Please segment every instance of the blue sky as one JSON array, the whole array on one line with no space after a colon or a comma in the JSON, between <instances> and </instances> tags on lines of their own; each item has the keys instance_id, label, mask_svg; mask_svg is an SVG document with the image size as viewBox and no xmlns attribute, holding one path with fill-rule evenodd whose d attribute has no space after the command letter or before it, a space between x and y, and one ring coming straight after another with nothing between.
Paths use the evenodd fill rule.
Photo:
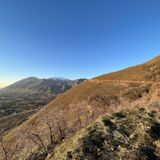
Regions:
<instances>
[{"instance_id":1,"label":"blue sky","mask_svg":"<svg viewBox=\"0 0 160 160\"><path fill-rule=\"evenodd\" d=\"M143 62L160 54L160 0L13 0L0 0L0 84L4 83L7 84L29 76L46 77L65 77L73 79L83 77L88 78L114 71Z\"/></svg>"}]
</instances>

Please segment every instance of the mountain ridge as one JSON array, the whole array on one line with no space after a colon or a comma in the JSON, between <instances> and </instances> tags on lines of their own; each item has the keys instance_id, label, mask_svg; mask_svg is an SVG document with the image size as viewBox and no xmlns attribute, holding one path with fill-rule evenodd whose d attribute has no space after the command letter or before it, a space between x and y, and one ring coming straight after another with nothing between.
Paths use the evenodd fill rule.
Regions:
<instances>
[{"instance_id":1,"label":"mountain ridge","mask_svg":"<svg viewBox=\"0 0 160 160\"><path fill-rule=\"evenodd\" d=\"M65 85L63 86L67 89L72 86L73 83L75 86L77 81L77 84L87 79L80 78L82 79L77 79L73 80L57 78L47 78L49 79L44 78L40 79L35 77L27 77L8 86L1 89L0 92L8 92L12 93L21 92L29 92L33 93L40 92L42 92L40 93L50 91L54 94L55 93L56 95L56 91L54 91L55 88L59 86L59 89L61 85Z\"/></svg>"}]
</instances>

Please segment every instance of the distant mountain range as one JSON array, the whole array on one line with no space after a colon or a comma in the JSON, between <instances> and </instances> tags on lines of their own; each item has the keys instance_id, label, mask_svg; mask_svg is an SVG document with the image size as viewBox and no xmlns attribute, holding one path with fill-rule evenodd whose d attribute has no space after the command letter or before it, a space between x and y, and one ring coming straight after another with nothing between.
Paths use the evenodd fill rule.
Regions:
<instances>
[{"instance_id":1,"label":"distant mountain range","mask_svg":"<svg viewBox=\"0 0 160 160\"><path fill-rule=\"evenodd\" d=\"M82 82L87 79L81 79L71 80L63 78L57 78L41 79L34 77L30 77L19 81L7 87L1 89L0 92L1 93L22 93L39 94L52 94L56 95L62 93L76 85Z\"/></svg>"},{"instance_id":2,"label":"distant mountain range","mask_svg":"<svg viewBox=\"0 0 160 160\"><path fill-rule=\"evenodd\" d=\"M83 82L87 79L81 79L71 80L63 78L57 78L41 79L34 77L28 77L13 84L7 87L0 89L0 130L3 129L6 131L20 124L24 121L31 115L36 112L42 107L49 103L52 100L56 98L56 96Z\"/></svg>"}]
</instances>

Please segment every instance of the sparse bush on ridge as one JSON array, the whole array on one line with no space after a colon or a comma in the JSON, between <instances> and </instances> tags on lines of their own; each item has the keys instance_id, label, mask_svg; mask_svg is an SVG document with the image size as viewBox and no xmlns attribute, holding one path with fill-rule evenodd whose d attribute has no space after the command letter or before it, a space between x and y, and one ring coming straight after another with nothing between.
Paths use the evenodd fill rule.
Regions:
<instances>
[{"instance_id":1,"label":"sparse bush on ridge","mask_svg":"<svg viewBox=\"0 0 160 160\"><path fill-rule=\"evenodd\" d=\"M159 118L159 113L155 113L155 117L152 119L148 116L148 112L144 111L142 112L139 110L131 111L125 110L127 111L123 111L115 113L111 116L104 116L99 118L91 124L86 128L81 131L78 131L74 136L63 142L58 146L56 148L53 156L48 160L54 160L58 159L65 160L111 160L109 159L116 160L124 160L128 159L137 160L160 160L160 149L159 124L156 123ZM59 154L59 149L60 151L63 146L63 153ZM126 116L121 118L119 115L124 115ZM116 116L114 115L118 115L118 118ZM71 142L74 141L74 143Z\"/></svg>"}]
</instances>

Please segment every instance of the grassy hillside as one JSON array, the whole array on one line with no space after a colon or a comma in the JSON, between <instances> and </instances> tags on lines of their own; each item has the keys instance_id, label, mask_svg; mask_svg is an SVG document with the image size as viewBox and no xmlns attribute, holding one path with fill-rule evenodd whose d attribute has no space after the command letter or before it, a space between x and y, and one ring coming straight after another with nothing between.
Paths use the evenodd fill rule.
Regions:
<instances>
[{"instance_id":1,"label":"grassy hillside","mask_svg":"<svg viewBox=\"0 0 160 160\"><path fill-rule=\"evenodd\" d=\"M121 112L117 112L111 115L105 115L99 118L88 126L84 128L76 133L72 137L68 138L63 142L55 148L54 153L51 153L48 157L49 160L99 160L127 160L125 159L134 160L159 160L160 158L160 114L157 112L149 112L149 113L142 109L138 110L131 111L127 110Z\"/></svg>"},{"instance_id":2,"label":"grassy hillside","mask_svg":"<svg viewBox=\"0 0 160 160\"><path fill-rule=\"evenodd\" d=\"M105 79L114 80L126 80L145 81L147 80L160 81L160 75L159 77L160 69L160 56L157 56L157 57L143 64L135 66L119 71L113 73L107 74L97 77L96 78L96 79L101 80L107 80Z\"/></svg>"},{"instance_id":3,"label":"grassy hillside","mask_svg":"<svg viewBox=\"0 0 160 160\"><path fill-rule=\"evenodd\" d=\"M43 152L50 148L51 141L50 132L50 128L52 128L52 133L54 136L54 145L52 143L52 147L60 143L64 138L72 134L76 131L85 126L101 114L114 112L118 110L122 110L124 108L130 108L132 109L136 107L140 108L141 104L150 110L153 108L158 110L160 109L159 100L159 93L160 86L156 83L147 84L143 83L139 83L138 81L158 81L159 72L160 66L160 57L158 57L153 60L141 65L133 67L117 72L94 78L98 79L98 83L94 81L90 80L84 82L80 84L69 90L63 94L59 95L55 100L51 102L44 108L34 115L27 121L18 127L14 129L8 134L4 138L4 144L8 151L10 150L10 146L13 146L18 143L19 148L18 157L24 156L24 155L28 156L38 152ZM35 134L42 139L45 145L35 143L35 137L33 138ZM123 80L127 81L128 80L132 80L132 82L118 82L114 80ZM108 79L113 81L102 81ZM63 134L60 132L63 131ZM21 143L25 141L25 143Z\"/></svg>"}]
</instances>

